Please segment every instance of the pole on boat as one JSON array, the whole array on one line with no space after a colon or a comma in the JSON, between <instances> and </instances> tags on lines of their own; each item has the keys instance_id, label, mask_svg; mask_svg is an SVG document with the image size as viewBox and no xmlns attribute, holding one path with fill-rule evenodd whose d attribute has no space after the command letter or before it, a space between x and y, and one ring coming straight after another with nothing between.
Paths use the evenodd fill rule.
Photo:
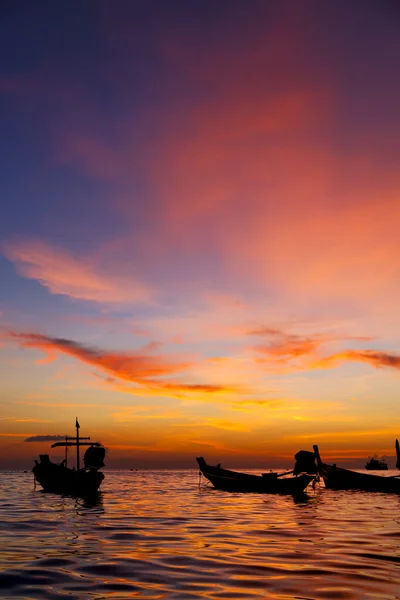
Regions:
<instances>
[{"instance_id":1,"label":"pole on boat","mask_svg":"<svg viewBox=\"0 0 400 600\"><path fill-rule=\"evenodd\" d=\"M77 459L77 472L80 468L80 464L79 447L79 429L80 427L77 416L76 419L76 445L77 453L76 451Z\"/></svg>"},{"instance_id":2,"label":"pole on boat","mask_svg":"<svg viewBox=\"0 0 400 600\"><path fill-rule=\"evenodd\" d=\"M67 467L68 452L67 437L66 435L65 437L65 467Z\"/></svg>"},{"instance_id":3,"label":"pole on boat","mask_svg":"<svg viewBox=\"0 0 400 600\"><path fill-rule=\"evenodd\" d=\"M318 445L313 445L313 449L316 457L318 469L321 470L322 466L322 461L320 456L319 451Z\"/></svg>"},{"instance_id":4,"label":"pole on boat","mask_svg":"<svg viewBox=\"0 0 400 600\"><path fill-rule=\"evenodd\" d=\"M396 454L397 458L396 467L398 469L400 469L400 451L399 442L396 438L395 448L396 446Z\"/></svg>"}]
</instances>

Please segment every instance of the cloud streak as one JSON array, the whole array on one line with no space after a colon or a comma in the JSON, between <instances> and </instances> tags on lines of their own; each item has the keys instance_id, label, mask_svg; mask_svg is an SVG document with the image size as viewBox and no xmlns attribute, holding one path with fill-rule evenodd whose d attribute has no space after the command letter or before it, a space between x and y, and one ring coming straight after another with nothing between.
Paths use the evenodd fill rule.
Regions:
<instances>
[{"instance_id":1,"label":"cloud streak","mask_svg":"<svg viewBox=\"0 0 400 600\"><path fill-rule=\"evenodd\" d=\"M164 378L188 369L192 364L184 361L175 362L164 356L154 356L149 353L154 345L150 345L138 352L126 353L111 352L93 348L68 339L52 337L34 333L22 333L10 332L9 337L24 347L40 349L51 353L57 352L71 356L83 362L96 367L108 374L109 383L114 384L114 378L132 383L137 387L129 387L129 392L140 394L142 390L177 395L189 393L214 394L234 389L223 385L203 383L180 382ZM124 391L128 391L125 386Z\"/></svg>"},{"instance_id":2,"label":"cloud streak","mask_svg":"<svg viewBox=\"0 0 400 600\"><path fill-rule=\"evenodd\" d=\"M366 341L372 340L369 336L354 336L336 335L320 334L316 333L308 335L302 335L290 333L278 328L270 327L259 327L261 328L249 330L247 333L251 336L260 336L272 339L268 345L259 345L254 348L269 355L284 356L288 355L293 356L297 356L314 353L320 346L324 344L340 342L345 340Z\"/></svg>"},{"instance_id":3,"label":"cloud streak","mask_svg":"<svg viewBox=\"0 0 400 600\"><path fill-rule=\"evenodd\" d=\"M372 350L356 351L349 350L347 351L335 354L322 359L316 364L316 368L329 368L335 366L340 363L352 361L367 363L377 368L384 367L394 368L395 369L400 370L400 355L384 352Z\"/></svg>"},{"instance_id":4,"label":"cloud streak","mask_svg":"<svg viewBox=\"0 0 400 600\"><path fill-rule=\"evenodd\" d=\"M57 435L35 435L29 437L24 440L24 442L40 442L59 441L63 441L65 440L65 436Z\"/></svg>"},{"instance_id":5,"label":"cloud streak","mask_svg":"<svg viewBox=\"0 0 400 600\"><path fill-rule=\"evenodd\" d=\"M96 264L96 260L86 257L75 257L67 250L58 248L39 240L31 239L30 240L9 242L3 245L2 250L4 256L14 264L19 274L23 276L37 281L53 294L65 295L73 298L104 303L149 302L150 298L150 292L147 286L130 274L129 280L119 279L113 275L109 275Z\"/></svg>"},{"instance_id":6,"label":"cloud streak","mask_svg":"<svg viewBox=\"0 0 400 600\"><path fill-rule=\"evenodd\" d=\"M72 356L84 362L98 367L119 378L132 382L141 383L148 379L181 371L189 366L188 362L173 363L165 357L147 355L141 352L129 353L110 352L92 348L69 339L52 337L34 333L19 333L11 332L10 337L25 347L37 348L47 351L55 351Z\"/></svg>"},{"instance_id":7,"label":"cloud streak","mask_svg":"<svg viewBox=\"0 0 400 600\"><path fill-rule=\"evenodd\" d=\"M325 351L324 357L320 347L341 343L347 340L352 340L362 342L371 341L371 336L347 336L319 334L305 335L289 334L281 329L267 326L249 330L247 335L267 337L271 340L269 344L256 345L251 348L258 353L264 355L266 359L257 359L261 363L272 366L277 365L285 370L296 369L306 370L311 369L331 369L347 362L363 362L377 368L384 367L400 369L400 354L370 349L360 350L346 350L329 354Z\"/></svg>"}]
</instances>

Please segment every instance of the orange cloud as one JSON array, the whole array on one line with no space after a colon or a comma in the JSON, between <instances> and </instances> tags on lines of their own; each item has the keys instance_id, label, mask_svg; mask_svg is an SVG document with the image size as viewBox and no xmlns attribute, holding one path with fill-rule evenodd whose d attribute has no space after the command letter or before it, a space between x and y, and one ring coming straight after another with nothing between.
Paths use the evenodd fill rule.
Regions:
<instances>
[{"instance_id":1,"label":"orange cloud","mask_svg":"<svg viewBox=\"0 0 400 600\"><path fill-rule=\"evenodd\" d=\"M176 419L183 416L180 411L176 410L161 411L156 407L147 408L148 412L147 414L143 414L144 410L136 410L136 407L125 407L124 409L110 415L116 423L138 423L141 421L165 420Z\"/></svg>"},{"instance_id":2,"label":"orange cloud","mask_svg":"<svg viewBox=\"0 0 400 600\"><path fill-rule=\"evenodd\" d=\"M56 338L34 333L18 333L12 332L8 335L24 347L37 348L52 352L58 352L72 356L83 362L96 366L112 376L109 383L114 384L113 377L135 384L140 387L124 387L124 391L128 390L132 393L142 394L143 390L147 390L154 394L159 393L170 393L177 395L191 392L212 394L229 391L229 387L221 385L197 383L184 383L171 380L161 380L157 377L169 376L174 373L184 370L192 365L186 362L175 363L163 356L154 356L148 353L153 347L152 343L140 352L132 353L123 353L109 352L91 348L68 339Z\"/></svg>"},{"instance_id":3,"label":"orange cloud","mask_svg":"<svg viewBox=\"0 0 400 600\"><path fill-rule=\"evenodd\" d=\"M215 401L217 397L219 402L228 404L233 401L225 399L226 394L231 394L239 392L240 388L232 386L213 384L201 384L181 383L168 379L168 382L164 381L146 380L141 387L135 387L113 378L108 377L102 380L102 387L111 388L121 393L144 397L160 397L160 395L181 400L188 398L205 401Z\"/></svg>"},{"instance_id":4,"label":"orange cloud","mask_svg":"<svg viewBox=\"0 0 400 600\"><path fill-rule=\"evenodd\" d=\"M343 438L347 440L356 437L368 437L371 439L377 438L382 436L395 438L397 434L395 428L379 428L381 429L366 430L354 430L322 432L314 433L310 434L292 435L291 439L302 440L324 438L331 438L332 441L339 440Z\"/></svg>"},{"instance_id":5,"label":"orange cloud","mask_svg":"<svg viewBox=\"0 0 400 600\"><path fill-rule=\"evenodd\" d=\"M56 338L34 333L19 333L11 332L9 336L25 347L38 348L49 351L56 351L73 356L84 362L97 366L115 376L132 382L141 383L146 379L169 374L186 369L189 365L185 363L174 364L165 357L159 357L138 353L129 354L108 352L94 349L70 340L62 338Z\"/></svg>"},{"instance_id":6,"label":"orange cloud","mask_svg":"<svg viewBox=\"0 0 400 600\"><path fill-rule=\"evenodd\" d=\"M365 362L377 368L382 367L390 367L396 369L400 369L400 355L387 353L385 352L370 350L365 350L363 351L347 351L335 354L322 359L316 363L316 368L326 368L342 362L353 361Z\"/></svg>"},{"instance_id":7,"label":"orange cloud","mask_svg":"<svg viewBox=\"0 0 400 600\"><path fill-rule=\"evenodd\" d=\"M370 357L369 351L362 352L352 351L345 353L336 354L330 357L324 358L319 358L318 353L322 345L336 344L345 340L369 341L371 338L367 336L345 336L321 334L315 334L304 336L296 334L289 334L279 329L268 327L261 328L250 330L249 334L270 338L271 342L267 345L258 345L253 347L254 350L268 357L265 361L259 359L258 362L269 362L273 365L275 364L282 367L293 365L303 369L312 368L327 368L330 366L334 366L335 362L347 360L367 360L364 355Z\"/></svg>"},{"instance_id":8,"label":"orange cloud","mask_svg":"<svg viewBox=\"0 0 400 600\"><path fill-rule=\"evenodd\" d=\"M295 335L288 335L284 336L281 336L281 339L268 345L259 345L254 347L255 350L261 353L274 357L278 357L295 358L301 356L314 354L319 347L324 343L332 340L322 335L316 335L312 338Z\"/></svg>"},{"instance_id":9,"label":"orange cloud","mask_svg":"<svg viewBox=\"0 0 400 600\"><path fill-rule=\"evenodd\" d=\"M349 350L318 358L318 351L322 345L351 339L359 341L370 341L370 336L337 336L321 334L315 334L308 336L302 336L295 334L288 334L279 329L271 327L262 327L248 331L249 335L265 336L273 339L269 345L259 345L252 348L258 352L267 355L269 360L277 360L278 364L285 365L299 358L303 358L302 368L324 369L335 367L341 363L355 361L364 362L376 367L391 367L400 370L400 355L374 350Z\"/></svg>"},{"instance_id":10,"label":"orange cloud","mask_svg":"<svg viewBox=\"0 0 400 600\"><path fill-rule=\"evenodd\" d=\"M221 392L230 392L237 391L237 388L233 387L219 385L213 384L194 384L186 383L188 384L176 383L165 383L162 385L163 389L169 390L177 392L184 391L189 391L210 394Z\"/></svg>"}]
</instances>

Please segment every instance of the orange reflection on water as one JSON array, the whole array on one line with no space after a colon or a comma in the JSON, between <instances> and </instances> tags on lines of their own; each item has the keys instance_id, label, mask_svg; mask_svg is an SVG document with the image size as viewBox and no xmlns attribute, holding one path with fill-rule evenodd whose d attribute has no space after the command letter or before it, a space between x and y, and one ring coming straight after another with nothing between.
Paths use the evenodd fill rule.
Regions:
<instances>
[{"instance_id":1,"label":"orange reflection on water","mask_svg":"<svg viewBox=\"0 0 400 600\"><path fill-rule=\"evenodd\" d=\"M28 587L40 599L42 586L51 586L64 593L74 593L86 598L126 598L134 596L150 598L268 598L279 600L298 597L309 598L337 597L352 600L377 596L395 597L399 554L398 543L399 520L395 516L399 509L399 498L394 495L336 492L319 487L298 499L287 496L250 494L229 494L198 485L198 471L107 471L100 495L92 501L69 498L33 491L30 474L7 473L7 487L0 488L3 522L0 528L0 542L7 550L3 554L2 573L5 592L13 576L13 594L26 595Z\"/></svg>"}]
</instances>

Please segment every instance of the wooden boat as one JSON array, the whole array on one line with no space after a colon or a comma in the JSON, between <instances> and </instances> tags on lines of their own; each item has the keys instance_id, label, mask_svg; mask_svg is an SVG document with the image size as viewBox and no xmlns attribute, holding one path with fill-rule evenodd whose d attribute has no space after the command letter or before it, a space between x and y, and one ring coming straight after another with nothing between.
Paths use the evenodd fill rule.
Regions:
<instances>
[{"instance_id":1,"label":"wooden boat","mask_svg":"<svg viewBox=\"0 0 400 600\"><path fill-rule=\"evenodd\" d=\"M296 495L302 493L309 484L315 479L315 475L303 473L297 476L290 476L294 471L282 473L271 472L260 475L255 475L238 472L225 469L220 466L211 466L207 464L203 457L196 457L200 470L204 477L210 481L216 489L231 492L282 494Z\"/></svg>"},{"instance_id":2,"label":"wooden boat","mask_svg":"<svg viewBox=\"0 0 400 600\"><path fill-rule=\"evenodd\" d=\"M76 418L76 437L72 437L66 436L64 442L56 442L50 447L65 447L65 458L60 464L52 463L48 454L40 455L40 463L35 459L35 465L32 470L36 481L40 484L45 492L50 492L59 494L79 496L90 496L96 493L104 478L104 474L99 469L104 466L105 449L100 442L90 442L90 437L79 437L79 430L80 426ZM68 447L76 447L76 467L69 468L67 465L68 461ZM88 446L83 459L84 467L80 469L80 448L83 446Z\"/></svg>"},{"instance_id":3,"label":"wooden boat","mask_svg":"<svg viewBox=\"0 0 400 600\"><path fill-rule=\"evenodd\" d=\"M376 492L400 493L400 476L384 476L362 473L337 467L336 465L328 465L322 462L319 452L318 445L313 446L317 461L319 472L323 479L327 488L338 490L358 490Z\"/></svg>"},{"instance_id":4,"label":"wooden boat","mask_svg":"<svg viewBox=\"0 0 400 600\"><path fill-rule=\"evenodd\" d=\"M373 457L369 459L365 466L366 470L388 470L388 466L384 459L383 458L379 459L375 454Z\"/></svg>"}]
</instances>

